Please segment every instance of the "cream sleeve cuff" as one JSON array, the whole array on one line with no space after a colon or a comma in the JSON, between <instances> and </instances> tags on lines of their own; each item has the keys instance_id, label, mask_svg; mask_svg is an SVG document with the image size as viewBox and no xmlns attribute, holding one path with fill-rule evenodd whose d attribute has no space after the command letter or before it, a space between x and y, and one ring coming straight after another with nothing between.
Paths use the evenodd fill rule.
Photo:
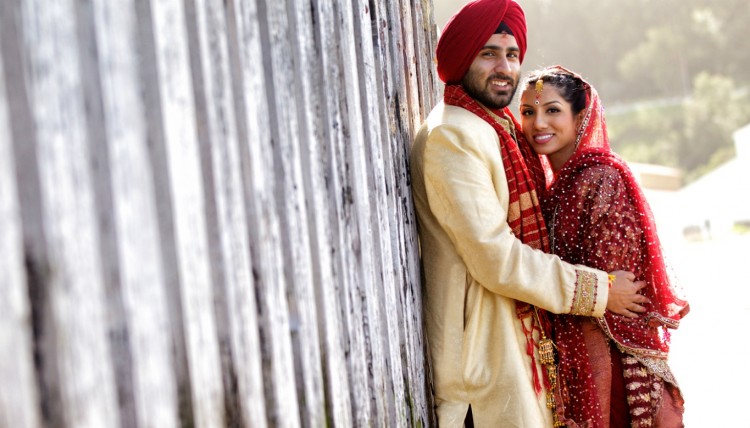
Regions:
<instances>
[{"instance_id":1,"label":"cream sleeve cuff","mask_svg":"<svg viewBox=\"0 0 750 428\"><path fill-rule=\"evenodd\" d=\"M589 268L581 265L576 265L576 283L575 290L569 314L575 315L599 317L603 316L606 309L609 291L609 283L608 274L602 271Z\"/></svg>"}]
</instances>

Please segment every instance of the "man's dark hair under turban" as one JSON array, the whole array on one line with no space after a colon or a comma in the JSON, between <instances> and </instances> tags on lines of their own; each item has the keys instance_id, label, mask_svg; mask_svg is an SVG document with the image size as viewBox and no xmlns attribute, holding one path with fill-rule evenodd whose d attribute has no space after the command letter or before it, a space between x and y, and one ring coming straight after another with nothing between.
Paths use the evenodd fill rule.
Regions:
<instances>
[{"instance_id":1,"label":"man's dark hair under turban","mask_svg":"<svg viewBox=\"0 0 750 428\"><path fill-rule=\"evenodd\" d=\"M515 0L476 0L467 4L449 20L445 26L438 42L436 53L438 74L441 80L447 84L458 83L462 80L479 51L499 26L501 22L506 24L515 38L520 50L519 61L523 62L526 49L526 22L524 13L520 5Z\"/></svg>"}]
</instances>

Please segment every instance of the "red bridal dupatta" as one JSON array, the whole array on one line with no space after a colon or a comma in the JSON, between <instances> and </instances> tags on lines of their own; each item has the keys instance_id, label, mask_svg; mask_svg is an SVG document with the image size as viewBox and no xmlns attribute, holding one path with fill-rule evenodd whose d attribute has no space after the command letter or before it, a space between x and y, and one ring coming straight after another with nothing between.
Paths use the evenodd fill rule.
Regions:
<instances>
[{"instance_id":1,"label":"red bridal dupatta","mask_svg":"<svg viewBox=\"0 0 750 428\"><path fill-rule=\"evenodd\" d=\"M585 265L605 271L628 270L648 284L641 292L650 299L646 312L634 320L608 312L596 321L608 338L612 340L623 354L623 369L632 426L650 426L648 421L658 409L663 381L676 384L666 361L669 345L668 328L677 328L680 320L688 311L688 304L679 294L670 279L662 252L651 210L639 185L624 160L610 150L603 108L595 89L585 82L587 102L578 136L576 151L555 176L542 201L543 213L549 229L551 250L567 262ZM566 418L595 427L603 425L587 349L584 342L582 323L588 319L580 316L558 315L553 318L554 336L559 352L559 376Z\"/></svg>"}]
</instances>

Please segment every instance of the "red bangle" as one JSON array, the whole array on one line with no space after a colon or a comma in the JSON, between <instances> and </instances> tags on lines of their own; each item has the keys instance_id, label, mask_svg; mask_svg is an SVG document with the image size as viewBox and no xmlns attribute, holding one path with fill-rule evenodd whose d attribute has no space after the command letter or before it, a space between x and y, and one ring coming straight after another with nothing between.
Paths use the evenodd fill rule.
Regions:
<instances>
[{"instance_id":1,"label":"red bangle","mask_svg":"<svg viewBox=\"0 0 750 428\"><path fill-rule=\"evenodd\" d=\"M611 288L614 283L616 276L612 274L608 274L608 287Z\"/></svg>"}]
</instances>

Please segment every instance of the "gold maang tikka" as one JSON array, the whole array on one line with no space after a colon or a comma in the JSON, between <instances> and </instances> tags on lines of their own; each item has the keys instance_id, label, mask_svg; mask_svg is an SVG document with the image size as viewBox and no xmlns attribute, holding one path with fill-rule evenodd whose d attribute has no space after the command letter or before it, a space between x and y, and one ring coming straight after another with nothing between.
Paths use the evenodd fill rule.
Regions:
<instances>
[{"instance_id":1,"label":"gold maang tikka","mask_svg":"<svg viewBox=\"0 0 750 428\"><path fill-rule=\"evenodd\" d=\"M535 90L536 94L534 103L536 104L534 105L539 105L540 101L539 100L541 96L543 89L544 83L542 79L541 78L536 81L535 88Z\"/></svg>"}]
</instances>

